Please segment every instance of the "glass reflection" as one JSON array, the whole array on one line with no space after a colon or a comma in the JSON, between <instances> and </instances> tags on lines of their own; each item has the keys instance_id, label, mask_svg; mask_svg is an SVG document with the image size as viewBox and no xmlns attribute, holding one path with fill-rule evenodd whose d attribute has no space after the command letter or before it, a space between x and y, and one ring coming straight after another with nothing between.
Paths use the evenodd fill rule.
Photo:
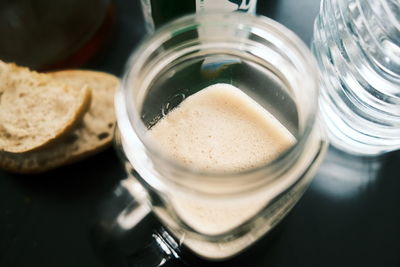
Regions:
<instances>
[{"instance_id":1,"label":"glass reflection","mask_svg":"<svg viewBox=\"0 0 400 267\"><path fill-rule=\"evenodd\" d=\"M381 168L384 156L373 156L365 157L352 155L331 146L324 161L319 170L312 185L311 190L316 190L320 193L338 199L345 199L354 197L364 192L366 188L375 183Z\"/></svg>"}]
</instances>

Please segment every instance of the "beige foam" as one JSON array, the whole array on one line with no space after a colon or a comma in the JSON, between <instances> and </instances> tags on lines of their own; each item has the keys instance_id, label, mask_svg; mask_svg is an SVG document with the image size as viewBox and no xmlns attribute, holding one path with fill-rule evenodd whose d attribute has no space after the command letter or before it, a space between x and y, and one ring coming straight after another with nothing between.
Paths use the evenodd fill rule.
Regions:
<instances>
[{"instance_id":1,"label":"beige foam","mask_svg":"<svg viewBox=\"0 0 400 267\"><path fill-rule=\"evenodd\" d=\"M239 89L229 84L214 84L189 97L151 128L149 135L165 154L175 159L190 168L208 171L228 172L244 170L268 163L296 142L294 136L272 115L255 101ZM170 191L171 204L180 218L197 231L204 234L213 235L224 233L236 227L250 218L265 206L271 196L262 194L244 200L238 199L234 201L217 201L213 202L209 199L192 199L187 195L176 194ZM200 254L208 254L214 257L224 256L227 248L222 248L217 252L213 246L213 253L208 253L208 245L195 240L185 239L184 243Z\"/></svg>"},{"instance_id":2,"label":"beige foam","mask_svg":"<svg viewBox=\"0 0 400 267\"><path fill-rule=\"evenodd\" d=\"M220 171L225 172L240 171L264 164L270 161L289 147L295 142L295 138L275 117L239 89L229 84L216 84L206 88L184 100L180 105L169 113L148 131L150 135L167 155L174 158L188 167L208 171Z\"/></svg>"}]
</instances>

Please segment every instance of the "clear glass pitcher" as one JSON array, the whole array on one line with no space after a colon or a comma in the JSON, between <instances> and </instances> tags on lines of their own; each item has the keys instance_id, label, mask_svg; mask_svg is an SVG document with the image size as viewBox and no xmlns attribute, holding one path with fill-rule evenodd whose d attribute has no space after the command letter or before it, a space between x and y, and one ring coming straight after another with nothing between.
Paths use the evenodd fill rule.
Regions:
<instances>
[{"instance_id":1,"label":"clear glass pitcher","mask_svg":"<svg viewBox=\"0 0 400 267\"><path fill-rule=\"evenodd\" d=\"M350 153L365 155L377 155L400 148L400 2L395 0L322 0L321 4L320 13L315 22L312 49L316 57L322 74L321 93L321 114L332 144Z\"/></svg>"}]
</instances>

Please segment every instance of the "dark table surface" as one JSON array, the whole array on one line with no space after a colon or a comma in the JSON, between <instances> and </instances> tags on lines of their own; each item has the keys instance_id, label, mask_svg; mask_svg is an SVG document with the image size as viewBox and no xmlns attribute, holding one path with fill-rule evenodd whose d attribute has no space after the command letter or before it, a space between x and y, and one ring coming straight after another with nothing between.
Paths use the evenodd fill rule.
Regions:
<instances>
[{"instance_id":1,"label":"dark table surface","mask_svg":"<svg viewBox=\"0 0 400 267\"><path fill-rule=\"evenodd\" d=\"M330 148L327 157L307 192L291 212L273 232L243 254L227 262L216 264L210 264L188 256L193 265L242 266L400 266L400 150L377 158L366 158L354 157ZM42 175L22 176L0 172L0 266L104 266L107 259L100 253L96 241L91 233L99 212L99 206L110 194L125 175L114 150L111 148L87 160ZM128 55L144 34L143 21L139 1L117 0L114 30L109 43L85 68L107 71L121 76ZM318 12L319 0L261 0L259 12L275 19L294 31L309 45L312 35L313 20ZM175 262L170 262L166 266L182 266Z\"/></svg>"}]
</instances>

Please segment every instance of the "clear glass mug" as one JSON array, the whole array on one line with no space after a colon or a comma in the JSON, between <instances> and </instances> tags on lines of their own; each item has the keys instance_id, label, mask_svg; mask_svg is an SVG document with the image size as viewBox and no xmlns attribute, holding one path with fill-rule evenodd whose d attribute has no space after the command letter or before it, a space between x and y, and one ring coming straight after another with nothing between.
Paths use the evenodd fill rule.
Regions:
<instances>
[{"instance_id":1,"label":"clear glass mug","mask_svg":"<svg viewBox=\"0 0 400 267\"><path fill-rule=\"evenodd\" d=\"M276 225L296 203L308 186L326 151L327 143L317 121L318 105L318 71L309 50L298 37L285 27L270 19L239 13L226 14L206 14L186 16L165 26L143 41L129 59L123 81L115 100L118 125L116 143L130 177L123 182L124 186L137 201L135 206L118 214L117 223L122 229L133 228L151 210L168 230L157 237L159 248L175 256L171 251L183 244L198 256L210 260L221 260L234 256L247 248ZM225 173L200 172L182 166L177 162L158 151L146 134L149 128L185 98L209 85L222 82L232 84L251 96L277 118L297 138L297 143L274 160L266 165L238 173Z\"/></svg>"}]
</instances>

